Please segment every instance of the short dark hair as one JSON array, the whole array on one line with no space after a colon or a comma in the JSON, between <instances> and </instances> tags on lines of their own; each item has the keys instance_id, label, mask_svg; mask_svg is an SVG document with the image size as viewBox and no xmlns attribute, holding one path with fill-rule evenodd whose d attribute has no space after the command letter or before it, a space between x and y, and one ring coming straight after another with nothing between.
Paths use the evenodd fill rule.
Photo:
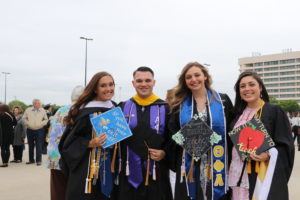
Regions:
<instances>
[{"instance_id":1,"label":"short dark hair","mask_svg":"<svg viewBox=\"0 0 300 200\"><path fill-rule=\"evenodd\" d=\"M136 72L140 71L141 72L150 72L154 78L154 73L152 69L148 67L144 66L140 66L142 67L138 67L133 73L133 78L135 76Z\"/></svg>"}]
</instances>

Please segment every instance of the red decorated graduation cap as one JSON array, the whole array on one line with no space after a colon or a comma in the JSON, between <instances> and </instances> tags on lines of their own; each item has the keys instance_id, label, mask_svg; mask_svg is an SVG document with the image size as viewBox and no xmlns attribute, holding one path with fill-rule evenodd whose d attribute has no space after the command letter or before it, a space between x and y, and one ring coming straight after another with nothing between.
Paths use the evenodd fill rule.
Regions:
<instances>
[{"instance_id":1,"label":"red decorated graduation cap","mask_svg":"<svg viewBox=\"0 0 300 200\"><path fill-rule=\"evenodd\" d=\"M275 144L260 119L259 119L255 117L251 119L251 120L244 124L234 129L230 132L229 131L229 135L242 160L248 159L250 154L256 154L258 155L266 151L272 147L276 145Z\"/></svg>"}]
</instances>

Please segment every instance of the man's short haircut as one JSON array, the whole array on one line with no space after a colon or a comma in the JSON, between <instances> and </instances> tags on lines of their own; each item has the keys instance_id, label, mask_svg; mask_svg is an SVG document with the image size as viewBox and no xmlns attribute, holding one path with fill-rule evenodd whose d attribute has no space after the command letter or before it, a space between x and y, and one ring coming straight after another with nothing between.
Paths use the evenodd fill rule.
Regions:
<instances>
[{"instance_id":1,"label":"man's short haircut","mask_svg":"<svg viewBox=\"0 0 300 200\"><path fill-rule=\"evenodd\" d=\"M33 105L38 101L40 101L40 99L35 98L34 100L33 98L32 105Z\"/></svg>"},{"instance_id":2,"label":"man's short haircut","mask_svg":"<svg viewBox=\"0 0 300 200\"><path fill-rule=\"evenodd\" d=\"M150 72L154 78L154 73L152 69L148 67L144 66L142 66L138 68L133 72L133 78L135 76L136 72L140 71L141 72Z\"/></svg>"},{"instance_id":3,"label":"man's short haircut","mask_svg":"<svg viewBox=\"0 0 300 200\"><path fill-rule=\"evenodd\" d=\"M84 87L82 86L78 86L80 85L76 86L72 91L71 96L71 101L75 101L78 100L78 99L83 92L84 91Z\"/></svg>"}]
</instances>

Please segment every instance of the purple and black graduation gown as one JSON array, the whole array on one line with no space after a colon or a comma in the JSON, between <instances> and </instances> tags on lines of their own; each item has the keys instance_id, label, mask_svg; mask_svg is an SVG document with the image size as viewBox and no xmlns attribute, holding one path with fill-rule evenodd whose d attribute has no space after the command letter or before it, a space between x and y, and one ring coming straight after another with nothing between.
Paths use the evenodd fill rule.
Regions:
<instances>
[{"instance_id":1,"label":"purple and black graduation gown","mask_svg":"<svg viewBox=\"0 0 300 200\"><path fill-rule=\"evenodd\" d=\"M120 200L172 200L172 195L169 177L168 159L170 138L165 126L166 126L168 119L169 108L166 102L160 99L157 100L149 106L141 106L134 101L134 99L131 99L121 105L126 119L133 118L129 124L130 128L132 129L139 124L143 123L145 133L150 127L152 132L159 127L159 131L153 134L160 134L164 139L161 149L165 151L166 155L164 159L158 162L155 162L155 175L153 173L154 163L152 159L149 172L149 186L145 185L146 172L147 166L147 159L144 159L139 156L139 152L135 152L125 143L127 141L121 142L122 168L119 175L118 198ZM155 122L158 118L160 119L158 123ZM134 141L137 143L143 141ZM128 164L125 162L128 161ZM153 176L156 176L154 179ZM135 145L133 141L133 145Z\"/></svg>"}]
</instances>

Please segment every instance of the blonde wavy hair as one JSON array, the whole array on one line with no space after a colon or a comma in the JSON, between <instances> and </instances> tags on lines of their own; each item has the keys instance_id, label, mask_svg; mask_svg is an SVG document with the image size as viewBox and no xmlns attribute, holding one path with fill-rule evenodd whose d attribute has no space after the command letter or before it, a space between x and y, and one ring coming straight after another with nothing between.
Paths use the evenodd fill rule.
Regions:
<instances>
[{"instance_id":1,"label":"blonde wavy hair","mask_svg":"<svg viewBox=\"0 0 300 200\"><path fill-rule=\"evenodd\" d=\"M174 111L175 108L179 107L186 97L192 94L191 90L187 87L185 79L185 76L188 70L192 67L198 67L203 73L207 78L205 81L205 88L209 90L212 94L212 99L210 99L210 102L212 102L213 98L216 99L216 96L212 88L211 87L212 83L212 79L206 67L197 62L190 62L183 68L180 75L179 74L178 83L176 87L175 86L174 97L170 103L171 112Z\"/></svg>"}]
</instances>

